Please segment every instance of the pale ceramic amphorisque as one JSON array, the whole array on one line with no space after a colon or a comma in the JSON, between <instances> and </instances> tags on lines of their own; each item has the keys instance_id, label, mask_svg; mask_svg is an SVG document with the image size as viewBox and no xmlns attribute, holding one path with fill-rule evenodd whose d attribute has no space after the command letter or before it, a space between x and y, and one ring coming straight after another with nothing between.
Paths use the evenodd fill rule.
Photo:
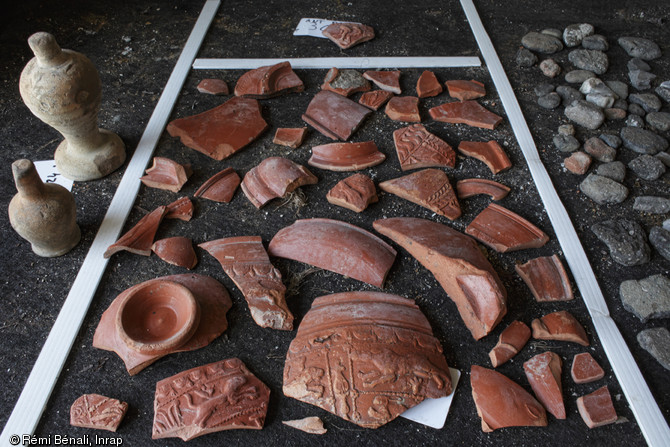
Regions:
<instances>
[{"instance_id":1,"label":"pale ceramic amphorisque","mask_svg":"<svg viewBox=\"0 0 670 447\"><path fill-rule=\"evenodd\" d=\"M45 257L53 257L63 255L76 246L80 239L80 230L76 223L76 207L73 195L66 188L54 183L43 183L39 176L33 163L25 158L14 162L12 168L16 186L18 192L12 199L9 205L9 214L10 224L19 235L30 242L33 250L37 255Z\"/></svg>"},{"instance_id":2,"label":"pale ceramic amphorisque","mask_svg":"<svg viewBox=\"0 0 670 447\"><path fill-rule=\"evenodd\" d=\"M101 83L97 70L88 58L78 52L60 49L53 35L45 32L39 32L32 35L27 41L36 56L28 62L20 77L20 93L25 103L34 115L60 132L65 138L55 152L55 160L58 170L69 179L83 181L101 178L117 169L125 160L125 147L122 141L116 134L98 127L97 119L101 101Z\"/></svg>"}]
</instances>

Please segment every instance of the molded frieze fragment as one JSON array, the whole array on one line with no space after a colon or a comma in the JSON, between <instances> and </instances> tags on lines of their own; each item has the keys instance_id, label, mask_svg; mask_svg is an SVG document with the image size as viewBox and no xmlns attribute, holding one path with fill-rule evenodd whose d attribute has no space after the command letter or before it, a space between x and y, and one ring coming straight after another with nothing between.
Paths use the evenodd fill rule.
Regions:
<instances>
[{"instance_id":1,"label":"molded frieze fragment","mask_svg":"<svg viewBox=\"0 0 670 447\"><path fill-rule=\"evenodd\" d=\"M573 315L566 311L558 311L544 316L539 319L533 320L531 325L533 333L533 338L545 340L554 340L574 342L587 347L589 343L585 330L581 324L575 319Z\"/></svg>"},{"instance_id":2,"label":"molded frieze fragment","mask_svg":"<svg viewBox=\"0 0 670 447\"><path fill-rule=\"evenodd\" d=\"M468 81L464 80L451 80L445 82L449 95L453 98L459 99L461 101L465 101L480 98L486 95L486 92L484 84L478 81L472 80Z\"/></svg>"},{"instance_id":3,"label":"molded frieze fragment","mask_svg":"<svg viewBox=\"0 0 670 447\"><path fill-rule=\"evenodd\" d=\"M339 94L327 90L323 90L316 94L308 106L306 112L302 115L302 119L324 135L334 140L339 139L343 141L348 140L351 136L360 126L365 118L373 112L371 110Z\"/></svg>"},{"instance_id":4,"label":"molded frieze fragment","mask_svg":"<svg viewBox=\"0 0 670 447\"><path fill-rule=\"evenodd\" d=\"M168 190L174 192L178 192L183 186L192 172L190 164L182 165L170 159L163 157L154 157L152 166L144 172L147 174L139 179L147 186L155 188Z\"/></svg>"},{"instance_id":5,"label":"molded frieze fragment","mask_svg":"<svg viewBox=\"0 0 670 447\"><path fill-rule=\"evenodd\" d=\"M377 202L378 200L374 183L371 178L363 174L358 173L344 179L336 184L332 189L328 191L326 198L329 203L347 208L359 213L366 209L369 204Z\"/></svg>"},{"instance_id":6,"label":"molded frieze fragment","mask_svg":"<svg viewBox=\"0 0 670 447\"><path fill-rule=\"evenodd\" d=\"M506 291L497 274L473 239L445 225L419 218L401 217L377 220L373 224L375 230L391 239L405 249L433 274L448 295L456 305L463 320L475 339L480 339L492 331L506 313Z\"/></svg>"},{"instance_id":7,"label":"molded frieze fragment","mask_svg":"<svg viewBox=\"0 0 670 447\"><path fill-rule=\"evenodd\" d=\"M326 296L315 299L310 310L305 316L289 348L285 364L283 390L285 395L319 407L357 425L368 428L377 428L389 422L408 409L428 398L438 398L451 394L452 388L448 367L439 341L434 337L427 319L412 300L389 294L370 292L345 292Z\"/></svg>"},{"instance_id":8,"label":"molded frieze fragment","mask_svg":"<svg viewBox=\"0 0 670 447\"><path fill-rule=\"evenodd\" d=\"M593 392L578 398L577 405L580 415L589 428L594 428L616 422L618 418L607 386L605 386Z\"/></svg>"},{"instance_id":9,"label":"molded frieze fragment","mask_svg":"<svg viewBox=\"0 0 670 447\"><path fill-rule=\"evenodd\" d=\"M504 150L496 141L492 140L487 142L463 141L458 145L458 150L465 155L472 157L485 163L491 171L494 174L511 168L512 164Z\"/></svg>"},{"instance_id":10,"label":"molded frieze fragment","mask_svg":"<svg viewBox=\"0 0 670 447\"><path fill-rule=\"evenodd\" d=\"M468 225L465 232L495 250L502 253L530 248L539 248L548 242L549 237L537 227L513 212L492 202Z\"/></svg>"},{"instance_id":11,"label":"molded frieze fragment","mask_svg":"<svg viewBox=\"0 0 670 447\"><path fill-rule=\"evenodd\" d=\"M259 99L264 99L292 92L301 92L305 89L303 83L293 70L289 62L285 61L271 66L264 66L249 71L243 74L238 80L235 87L235 95Z\"/></svg>"},{"instance_id":12,"label":"molded frieze fragment","mask_svg":"<svg viewBox=\"0 0 670 447\"><path fill-rule=\"evenodd\" d=\"M215 240L198 245L207 251L219 261L225 273L232 279L243 294L248 304L253 319L259 326L283 330L292 330L294 317L288 308L285 299L286 288L282 282L281 272L273 266L262 244L261 238L256 236L244 236Z\"/></svg>"},{"instance_id":13,"label":"molded frieze fragment","mask_svg":"<svg viewBox=\"0 0 670 447\"><path fill-rule=\"evenodd\" d=\"M563 301L572 300L574 296L566 270L557 255L553 255L548 257L541 257L530 260L524 264L515 264L515 270L524 281L530 289L537 302Z\"/></svg>"},{"instance_id":14,"label":"molded frieze fragment","mask_svg":"<svg viewBox=\"0 0 670 447\"><path fill-rule=\"evenodd\" d=\"M194 197L200 197L220 203L229 203L231 200L241 181L240 177L232 168L228 167L214 175L202 184L198 190L194 193Z\"/></svg>"},{"instance_id":15,"label":"molded frieze fragment","mask_svg":"<svg viewBox=\"0 0 670 447\"><path fill-rule=\"evenodd\" d=\"M489 111L477 102L471 99L470 101L446 103L439 106L434 107L429 110L430 115L434 120L448 123L461 124L493 130L504 119L498 115Z\"/></svg>"},{"instance_id":16,"label":"molded frieze fragment","mask_svg":"<svg viewBox=\"0 0 670 447\"><path fill-rule=\"evenodd\" d=\"M324 169L334 171L355 171L378 165L384 161L386 157L383 153L379 151L374 141L357 143L332 143L324 145L314 146L312 149L312 155L308 161L308 165Z\"/></svg>"},{"instance_id":17,"label":"molded frieze fragment","mask_svg":"<svg viewBox=\"0 0 670 447\"><path fill-rule=\"evenodd\" d=\"M490 180L484 179L473 178L469 179L464 179L457 182L456 187L458 198L463 199L471 197L480 194L485 194L490 196L494 200L500 200L507 196L510 191L510 188L500 183Z\"/></svg>"},{"instance_id":18,"label":"molded frieze fragment","mask_svg":"<svg viewBox=\"0 0 670 447\"><path fill-rule=\"evenodd\" d=\"M489 432L500 428L516 426L547 426L546 412L542 405L518 384L497 371L474 365L471 368L471 383L473 398L480 418L482 422L482 431Z\"/></svg>"},{"instance_id":19,"label":"molded frieze fragment","mask_svg":"<svg viewBox=\"0 0 670 447\"><path fill-rule=\"evenodd\" d=\"M521 349L525 346L531 335L531 330L526 324L517 320L511 323L501 334L495 347L491 350L489 354L493 367L495 368L506 362L519 353Z\"/></svg>"},{"instance_id":20,"label":"molded frieze fragment","mask_svg":"<svg viewBox=\"0 0 670 447\"><path fill-rule=\"evenodd\" d=\"M113 244L109 246L103 255L105 259L116 253L123 250L139 255L150 256L151 252L151 248L159 225L167 212L167 206L160 206L137 222L135 226L122 236Z\"/></svg>"},{"instance_id":21,"label":"molded frieze fragment","mask_svg":"<svg viewBox=\"0 0 670 447\"><path fill-rule=\"evenodd\" d=\"M170 264L186 268L190 270L194 268L198 261L195 251L194 251L191 239L184 237L173 237L159 240L154 243L151 248L156 255L164 261Z\"/></svg>"},{"instance_id":22,"label":"molded frieze fragment","mask_svg":"<svg viewBox=\"0 0 670 447\"><path fill-rule=\"evenodd\" d=\"M393 136L396 150L401 167L403 171L422 168L433 167L449 167L453 168L455 165L456 154L448 143L426 130L424 126L420 124L414 124L394 131Z\"/></svg>"},{"instance_id":23,"label":"molded frieze fragment","mask_svg":"<svg viewBox=\"0 0 670 447\"><path fill-rule=\"evenodd\" d=\"M267 129L268 125L262 117L259 102L255 99L239 97L233 97L222 105L199 114L188 117L176 119L168 124L167 130L171 136L180 138L183 144L212 158L220 161L246 146L256 139L261 133Z\"/></svg>"},{"instance_id":24,"label":"molded frieze fragment","mask_svg":"<svg viewBox=\"0 0 670 447\"><path fill-rule=\"evenodd\" d=\"M537 398L552 415L558 419L565 419L566 415L562 392L561 376L562 362L561 358L555 353L549 351L544 353L536 355L523 364L526 376Z\"/></svg>"},{"instance_id":25,"label":"molded frieze fragment","mask_svg":"<svg viewBox=\"0 0 670 447\"><path fill-rule=\"evenodd\" d=\"M446 174L442 171L437 169L425 169L420 171L401 177L383 182L379 184L380 189L386 192L391 193L424 207L436 213L453 220L461 216L461 210L455 193Z\"/></svg>"},{"instance_id":26,"label":"molded frieze fragment","mask_svg":"<svg viewBox=\"0 0 670 447\"><path fill-rule=\"evenodd\" d=\"M182 197L171 203L166 206L166 213L163 218L170 219L177 219L185 221L190 221L193 215L194 209L192 201L187 197Z\"/></svg>"},{"instance_id":27,"label":"molded frieze fragment","mask_svg":"<svg viewBox=\"0 0 670 447\"><path fill-rule=\"evenodd\" d=\"M396 70L397 71L366 71L363 75L364 78L371 81L382 90L389 91L398 95L402 93L401 88L399 83L399 79L401 72Z\"/></svg>"},{"instance_id":28,"label":"molded frieze fragment","mask_svg":"<svg viewBox=\"0 0 670 447\"><path fill-rule=\"evenodd\" d=\"M70 409L70 425L78 427L106 430L115 432L120 424L128 409L128 404L115 399L106 397L98 394L86 394L79 397L72 405Z\"/></svg>"},{"instance_id":29,"label":"molded frieze fragment","mask_svg":"<svg viewBox=\"0 0 670 447\"><path fill-rule=\"evenodd\" d=\"M359 104L364 106L375 111L377 110L395 95L391 92L383 90L376 90L374 91L366 92L362 94L359 100Z\"/></svg>"},{"instance_id":30,"label":"molded frieze fragment","mask_svg":"<svg viewBox=\"0 0 670 447\"><path fill-rule=\"evenodd\" d=\"M443 87L437 79L435 75L432 71L424 71L419 78L417 82L416 88L417 96L421 98L431 97L439 95L443 91Z\"/></svg>"},{"instance_id":31,"label":"molded frieze fragment","mask_svg":"<svg viewBox=\"0 0 670 447\"><path fill-rule=\"evenodd\" d=\"M347 49L359 44L370 40L375 37L374 29L371 27L366 25L355 23L334 23L326 27L321 33L343 49Z\"/></svg>"},{"instance_id":32,"label":"molded frieze fragment","mask_svg":"<svg viewBox=\"0 0 670 447\"><path fill-rule=\"evenodd\" d=\"M270 255L302 262L347 276L381 288L395 258L397 252L378 237L356 226L336 220L315 218L300 220L278 232L270 242L268 249Z\"/></svg>"},{"instance_id":33,"label":"molded frieze fragment","mask_svg":"<svg viewBox=\"0 0 670 447\"><path fill-rule=\"evenodd\" d=\"M307 131L307 127L303 127L301 128L278 128L273 139L273 143L276 144L292 148L297 148L302 145L306 135Z\"/></svg>"},{"instance_id":34,"label":"molded frieze fragment","mask_svg":"<svg viewBox=\"0 0 670 447\"><path fill-rule=\"evenodd\" d=\"M152 439L175 437L187 441L206 434L231 429L262 429L265 421L270 393L270 389L247 369L243 362L236 358L232 358L190 369L160 381L156 385Z\"/></svg>"},{"instance_id":35,"label":"molded frieze fragment","mask_svg":"<svg viewBox=\"0 0 670 447\"><path fill-rule=\"evenodd\" d=\"M337 68L331 68L327 73L323 83L320 89L331 91L341 95L347 97L357 92L366 92L371 90L371 85L358 71L347 69L340 70Z\"/></svg>"},{"instance_id":36,"label":"molded frieze fragment","mask_svg":"<svg viewBox=\"0 0 670 447\"><path fill-rule=\"evenodd\" d=\"M419 98L411 96L397 96L390 99L387 104L385 110L386 115L391 119L395 121L408 122L420 122L421 119L418 107L419 102Z\"/></svg>"},{"instance_id":37,"label":"molded frieze fragment","mask_svg":"<svg viewBox=\"0 0 670 447\"><path fill-rule=\"evenodd\" d=\"M271 157L264 160L257 166L250 170L245 176L241 185L243 191L249 200L259 209L274 198L283 197L288 193L303 185L315 184L319 181L308 169L288 159L280 157Z\"/></svg>"},{"instance_id":38,"label":"molded frieze fragment","mask_svg":"<svg viewBox=\"0 0 670 447\"><path fill-rule=\"evenodd\" d=\"M603 378L605 374L604 371L588 351L574 356L571 371L571 375L575 383L580 384L589 383Z\"/></svg>"}]
</instances>

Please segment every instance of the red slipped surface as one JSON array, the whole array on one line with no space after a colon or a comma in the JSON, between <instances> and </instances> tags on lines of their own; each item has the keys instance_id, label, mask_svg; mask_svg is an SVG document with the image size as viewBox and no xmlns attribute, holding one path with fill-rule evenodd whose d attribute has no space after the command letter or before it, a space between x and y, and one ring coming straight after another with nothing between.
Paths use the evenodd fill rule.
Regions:
<instances>
[{"instance_id":1,"label":"red slipped surface","mask_svg":"<svg viewBox=\"0 0 670 447\"><path fill-rule=\"evenodd\" d=\"M605 374L604 370L602 368L591 355L590 353L586 352L584 353L576 354L573 359L571 371L571 375L575 383L580 384L589 383L603 378Z\"/></svg>"},{"instance_id":2,"label":"red slipped surface","mask_svg":"<svg viewBox=\"0 0 670 447\"><path fill-rule=\"evenodd\" d=\"M548 242L549 237L534 225L515 213L495 203L491 203L468 225L465 232L495 250L501 253L529 248L539 248Z\"/></svg>"},{"instance_id":3,"label":"red slipped surface","mask_svg":"<svg viewBox=\"0 0 670 447\"><path fill-rule=\"evenodd\" d=\"M220 203L229 203L231 200L241 181L240 177L232 168L228 167L214 175L202 184L198 190L194 193L194 197L200 197Z\"/></svg>"},{"instance_id":4,"label":"red slipped surface","mask_svg":"<svg viewBox=\"0 0 670 447\"><path fill-rule=\"evenodd\" d=\"M471 99L470 101L446 103L432 108L429 111L431 118L437 121L456 124L465 124L470 126L493 130L502 122L503 118L496 114L489 111L477 102Z\"/></svg>"},{"instance_id":5,"label":"red slipped surface","mask_svg":"<svg viewBox=\"0 0 670 447\"><path fill-rule=\"evenodd\" d=\"M416 88L417 96L421 98L431 97L439 95L443 90L442 86L435 75L432 71L424 71L419 78L417 82Z\"/></svg>"},{"instance_id":6,"label":"red slipped surface","mask_svg":"<svg viewBox=\"0 0 670 447\"><path fill-rule=\"evenodd\" d=\"M427 131L423 125L419 124L414 124L394 131L393 135L395 147L400 164L403 171L422 168L433 167L449 167L453 168L455 164L456 155L450 145L443 140Z\"/></svg>"},{"instance_id":7,"label":"red slipped surface","mask_svg":"<svg viewBox=\"0 0 670 447\"><path fill-rule=\"evenodd\" d=\"M489 354L493 368L495 368L506 362L519 353L529 340L531 335L531 330L526 324L520 321L514 321L501 333L497 343Z\"/></svg>"},{"instance_id":8,"label":"red slipped surface","mask_svg":"<svg viewBox=\"0 0 670 447\"><path fill-rule=\"evenodd\" d=\"M448 90L449 96L464 101L480 98L486 95L486 92L484 84L478 81L472 80L468 81L464 80L452 80L444 82Z\"/></svg>"},{"instance_id":9,"label":"red slipped surface","mask_svg":"<svg viewBox=\"0 0 670 447\"><path fill-rule=\"evenodd\" d=\"M235 87L235 95L257 99L264 99L292 92L301 92L305 89L303 83L293 70L289 62L285 61L271 66L264 66L249 71L243 74L238 80Z\"/></svg>"},{"instance_id":10,"label":"red slipped surface","mask_svg":"<svg viewBox=\"0 0 670 447\"><path fill-rule=\"evenodd\" d=\"M583 346L588 346L589 342L585 330L581 324L575 319L573 315L566 311L557 311L544 316L539 319L533 320L531 325L534 339L567 341L577 343Z\"/></svg>"},{"instance_id":11,"label":"red slipped surface","mask_svg":"<svg viewBox=\"0 0 670 447\"><path fill-rule=\"evenodd\" d=\"M537 302L566 301L574 298L570 282L564 267L557 255L553 255L549 257L541 257L530 260L524 264L516 264L514 268L530 289Z\"/></svg>"},{"instance_id":12,"label":"red slipped surface","mask_svg":"<svg viewBox=\"0 0 670 447\"><path fill-rule=\"evenodd\" d=\"M374 29L371 27L366 25L354 23L334 23L326 27L321 33L343 49L347 49L359 44L370 40L375 37Z\"/></svg>"},{"instance_id":13,"label":"red slipped surface","mask_svg":"<svg viewBox=\"0 0 670 447\"><path fill-rule=\"evenodd\" d=\"M485 163L491 171L494 174L511 168L512 164L504 150L496 141L492 140L487 142L462 141L458 146L458 150L465 155L479 160Z\"/></svg>"},{"instance_id":14,"label":"red slipped surface","mask_svg":"<svg viewBox=\"0 0 670 447\"><path fill-rule=\"evenodd\" d=\"M458 181L456 185L457 194L459 199L465 199L480 194L488 195L494 200L500 200L507 196L510 191L510 188L500 183L490 180L484 179L472 178Z\"/></svg>"},{"instance_id":15,"label":"red slipped surface","mask_svg":"<svg viewBox=\"0 0 670 447\"><path fill-rule=\"evenodd\" d=\"M396 70L397 71L366 71L363 75L364 78L374 83L378 87L383 90L391 92L398 95L402 93L399 82L399 79L401 72Z\"/></svg>"},{"instance_id":16,"label":"red slipped surface","mask_svg":"<svg viewBox=\"0 0 670 447\"><path fill-rule=\"evenodd\" d=\"M314 146L312 149L312 155L308 162L309 165L323 169L334 171L355 171L378 165L384 161L386 157L383 153L378 150L374 141L357 143L332 143L324 145Z\"/></svg>"},{"instance_id":17,"label":"red slipped surface","mask_svg":"<svg viewBox=\"0 0 670 447\"><path fill-rule=\"evenodd\" d=\"M302 115L302 119L324 135L334 140L339 139L343 141L348 140L351 136L360 126L366 117L372 113L371 110L343 96L333 92L323 90L316 94L308 106L306 112Z\"/></svg>"},{"instance_id":18,"label":"red slipped surface","mask_svg":"<svg viewBox=\"0 0 670 447\"><path fill-rule=\"evenodd\" d=\"M537 355L526 361L523 365L526 376L537 398L549 412L557 419L566 419L566 415L562 392L561 375L562 363L561 358L556 354L550 351Z\"/></svg>"}]
</instances>

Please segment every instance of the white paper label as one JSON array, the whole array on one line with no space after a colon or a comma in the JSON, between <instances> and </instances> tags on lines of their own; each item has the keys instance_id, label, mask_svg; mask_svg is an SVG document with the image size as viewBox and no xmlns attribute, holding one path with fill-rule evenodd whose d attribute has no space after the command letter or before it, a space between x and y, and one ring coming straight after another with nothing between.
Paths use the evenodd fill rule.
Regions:
<instances>
[{"instance_id":1,"label":"white paper label","mask_svg":"<svg viewBox=\"0 0 670 447\"><path fill-rule=\"evenodd\" d=\"M54 160L45 160L43 161L38 161L34 162L35 167L40 177L44 183L53 183L58 184L64 187L69 191L71 191L73 186L73 181L67 178L60 173L57 168Z\"/></svg>"},{"instance_id":2,"label":"white paper label","mask_svg":"<svg viewBox=\"0 0 670 447\"><path fill-rule=\"evenodd\" d=\"M328 26L333 23L353 23L360 24L356 22L335 21L323 19L311 18L302 18L294 31L293 35L298 36L309 36L323 38L328 38L322 34L322 31Z\"/></svg>"},{"instance_id":3,"label":"white paper label","mask_svg":"<svg viewBox=\"0 0 670 447\"><path fill-rule=\"evenodd\" d=\"M426 399L419 404L407 410L399 416L437 429L443 428L454 396L459 379L461 374L459 370L450 367L452 386L453 392L448 396L436 399Z\"/></svg>"}]
</instances>

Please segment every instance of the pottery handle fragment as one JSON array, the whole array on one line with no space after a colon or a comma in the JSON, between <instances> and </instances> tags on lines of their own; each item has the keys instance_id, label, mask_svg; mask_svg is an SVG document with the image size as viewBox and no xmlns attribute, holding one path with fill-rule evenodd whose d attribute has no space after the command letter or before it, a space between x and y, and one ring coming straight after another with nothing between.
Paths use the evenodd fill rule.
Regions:
<instances>
[{"instance_id":1,"label":"pottery handle fragment","mask_svg":"<svg viewBox=\"0 0 670 447\"><path fill-rule=\"evenodd\" d=\"M57 65L61 63L60 57L63 53L55 38L52 34L45 32L37 32L29 37L28 41L29 45L35 56L40 66L48 66Z\"/></svg>"}]
</instances>

